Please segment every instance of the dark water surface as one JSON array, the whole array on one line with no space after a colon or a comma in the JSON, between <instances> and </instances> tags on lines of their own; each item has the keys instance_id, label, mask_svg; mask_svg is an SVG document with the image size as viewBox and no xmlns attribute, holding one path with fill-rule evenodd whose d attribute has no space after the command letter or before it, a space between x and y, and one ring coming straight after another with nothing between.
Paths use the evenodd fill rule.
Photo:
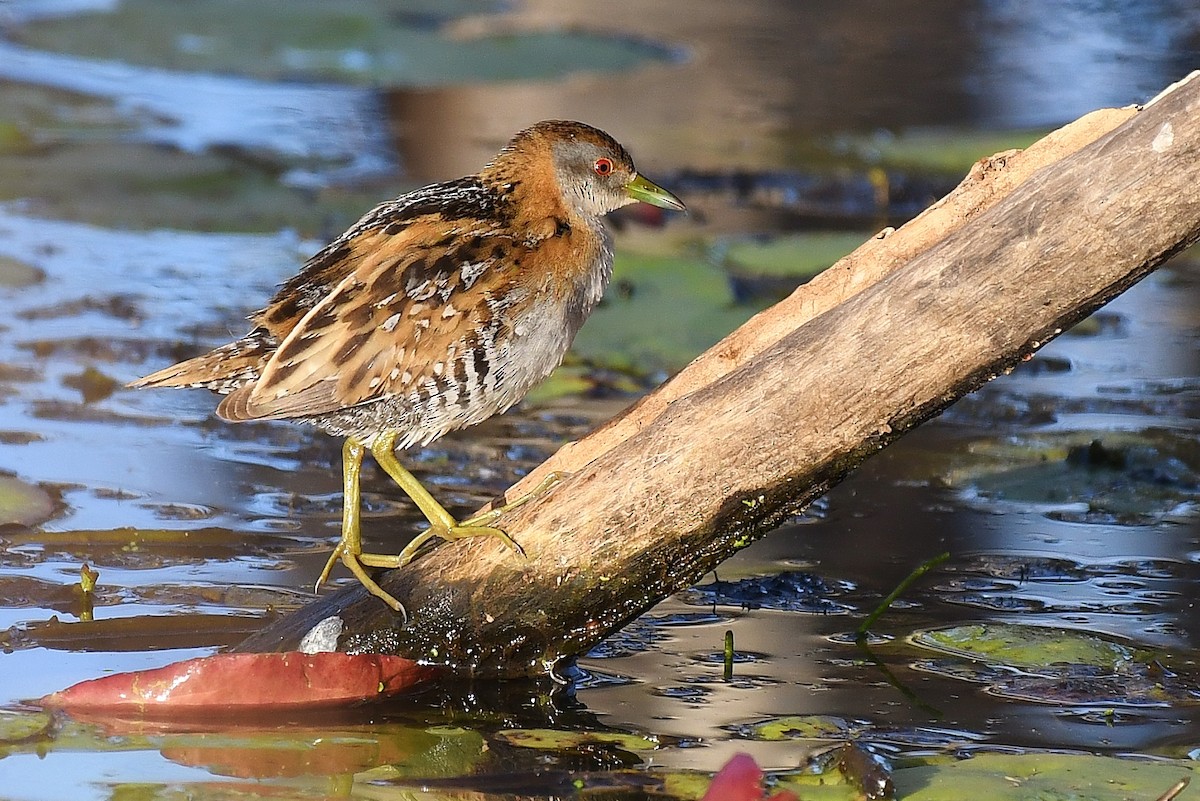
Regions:
<instances>
[{"instance_id":1,"label":"dark water surface","mask_svg":"<svg viewBox=\"0 0 1200 801\"><path fill-rule=\"evenodd\" d=\"M64 723L51 735L21 739L22 701L104 673L157 666L236 643L276 611L303 604L339 530L339 443L301 427L221 424L206 392L128 392L124 381L243 333L242 319L321 244L374 202L424 182L475 171L514 130L544 117L582 118L618 135L646 173L680 193L696 211L688 220L619 220L617 283L551 388L511 413L405 458L452 511L474 510L570 439L581 437L759 308L775 283L736 283L721 256L732 241L812 229L815 221L867 233L942 195L975 159L1101 106L1143 102L1200 62L1200 10L1191 2L844 2L382 3L194 3L9 1L0 14L0 424L0 706L0 798L451 797L550 797L566 793L534 770L713 770L739 750L778 770L802 765L810 741L786 733L821 715L827 739L853 738L890 757L1063 749L1195 760L1200 751L1197 714L1200 428L1200 264L1187 253L1025 363L871 460L806 514L736 555L707 584L666 601L583 659L571 694L540 684L436 690L329 721L269 721L235 732L165 732ZM920 632L974 624L1043 626L1065 634L1098 634L1127 658L1116 667L1033 668L1012 656L974 659L919 647ZM413 508L373 469L364 476L367 531L419 530ZM84 561L100 571L94 619L138 621L98 641L44 624L83 614L74 586ZM950 552L880 620L868 649L848 639L862 618L917 565ZM480 774L494 777L423 796L372 781ZM732 679L723 677L722 645L730 630L737 650ZM529 733L565 731L569 740L531 747Z\"/></svg>"}]
</instances>

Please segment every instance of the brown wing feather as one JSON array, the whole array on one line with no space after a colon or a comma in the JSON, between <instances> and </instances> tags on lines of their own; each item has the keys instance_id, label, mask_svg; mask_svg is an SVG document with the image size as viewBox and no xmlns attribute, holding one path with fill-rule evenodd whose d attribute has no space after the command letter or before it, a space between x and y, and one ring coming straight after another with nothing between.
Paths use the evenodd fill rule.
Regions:
<instances>
[{"instance_id":1,"label":"brown wing feather","mask_svg":"<svg viewBox=\"0 0 1200 801\"><path fill-rule=\"evenodd\" d=\"M257 378L263 366L277 342L262 329L257 329L245 337L204 354L167 367L131 382L127 385L134 388L153 387L181 387L206 388L222 394L228 393L241 384Z\"/></svg>"},{"instance_id":2,"label":"brown wing feather","mask_svg":"<svg viewBox=\"0 0 1200 801\"><path fill-rule=\"evenodd\" d=\"M444 384L471 352L476 337L496 332L495 304L516 300L502 265L512 264L522 246L497 233L495 224L482 221L455 227L453 235L447 238L444 224L415 224L397 236L363 235L346 254L358 264L335 288L296 323L266 364L258 380L233 392L218 408L219 415L234 420L281 418L318 415L393 395L409 393L431 381ZM480 292L479 280L494 292Z\"/></svg>"},{"instance_id":3,"label":"brown wing feather","mask_svg":"<svg viewBox=\"0 0 1200 801\"><path fill-rule=\"evenodd\" d=\"M420 188L380 204L363 215L353 226L306 262L301 271L283 284L267 306L250 316L256 327L243 338L130 383L130 387L203 387L225 394L258 379L275 349L313 308L330 295L346 277L360 268L360 262L373 247L386 248L389 237L403 238L410 226L427 227L438 220L448 234L480 221L499 226L507 221L502 194L483 184L476 175Z\"/></svg>"}]
</instances>

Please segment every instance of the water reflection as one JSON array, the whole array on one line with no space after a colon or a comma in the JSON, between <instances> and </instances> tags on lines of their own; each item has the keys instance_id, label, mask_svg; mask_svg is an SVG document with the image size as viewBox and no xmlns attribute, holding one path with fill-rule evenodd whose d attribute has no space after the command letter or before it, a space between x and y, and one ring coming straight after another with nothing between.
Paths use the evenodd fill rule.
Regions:
<instances>
[{"instance_id":1,"label":"water reflection","mask_svg":"<svg viewBox=\"0 0 1200 801\"><path fill-rule=\"evenodd\" d=\"M967 78L978 100L979 124L1036 127L1060 124L1100 106L1123 106L1147 101L1155 92L1197 67L1195 51L1200 20L1200 10L1193 3L1176 0L1148 0L1133 3L1103 2L1057 3L1049 14L1046 6L1029 0L988 0L977 5L978 59Z\"/></svg>"}]
</instances>

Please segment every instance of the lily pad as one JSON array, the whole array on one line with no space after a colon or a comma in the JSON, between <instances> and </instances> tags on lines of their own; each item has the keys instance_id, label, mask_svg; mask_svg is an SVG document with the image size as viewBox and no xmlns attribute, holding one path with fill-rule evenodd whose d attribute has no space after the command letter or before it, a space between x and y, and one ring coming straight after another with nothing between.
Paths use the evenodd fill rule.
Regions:
<instances>
[{"instance_id":1,"label":"lily pad","mask_svg":"<svg viewBox=\"0 0 1200 801\"><path fill-rule=\"evenodd\" d=\"M62 380L64 385L80 392L84 403L91 403L107 398L121 386L120 382L89 365L83 372L65 377Z\"/></svg>"},{"instance_id":2,"label":"lily pad","mask_svg":"<svg viewBox=\"0 0 1200 801\"><path fill-rule=\"evenodd\" d=\"M50 518L54 512L55 502L53 497L40 487L22 481L14 477L0 475L0 525L13 524L21 526L30 526L44 521Z\"/></svg>"},{"instance_id":3,"label":"lily pad","mask_svg":"<svg viewBox=\"0 0 1200 801\"><path fill-rule=\"evenodd\" d=\"M1071 521L1132 525L1151 524L1200 502L1200 453L1193 435L1167 430L1150 430L1139 433L1106 432L1093 435L1083 432L1033 437L1020 440L1001 439L976 442L960 464L944 475L950 485L969 486L980 495L993 499L1055 507L1047 511L1053 518Z\"/></svg>"},{"instance_id":4,"label":"lily pad","mask_svg":"<svg viewBox=\"0 0 1200 801\"><path fill-rule=\"evenodd\" d=\"M45 275L43 271L37 267L17 259L0 255L0 288L18 288L36 284L44 280Z\"/></svg>"},{"instance_id":5,"label":"lily pad","mask_svg":"<svg viewBox=\"0 0 1200 801\"><path fill-rule=\"evenodd\" d=\"M822 231L735 240L717 246L713 253L729 275L734 296L738 302L777 301L860 246L870 235L866 233Z\"/></svg>"},{"instance_id":6,"label":"lily pad","mask_svg":"<svg viewBox=\"0 0 1200 801\"><path fill-rule=\"evenodd\" d=\"M716 252L726 266L748 274L786 276L807 279L817 274L860 246L870 237L871 233L822 231L797 233L779 236L735 240L717 248Z\"/></svg>"},{"instance_id":7,"label":"lily pad","mask_svg":"<svg viewBox=\"0 0 1200 801\"><path fill-rule=\"evenodd\" d=\"M601 305L581 330L573 347L576 356L594 365L643 374L676 371L750 317L754 309L735 304L726 278L718 268L700 259L630 253L619 248L614 273L614 282Z\"/></svg>"},{"instance_id":8,"label":"lily pad","mask_svg":"<svg viewBox=\"0 0 1200 801\"><path fill-rule=\"evenodd\" d=\"M889 168L958 175L965 172L979 159L1011 149L1023 149L1042 138L1046 132L1041 130L995 131L968 130L949 128L909 129L898 133L884 131L862 136L842 136L833 143L829 148L842 156L851 155L858 157L862 162Z\"/></svg>"},{"instance_id":9,"label":"lily pad","mask_svg":"<svg viewBox=\"0 0 1200 801\"><path fill-rule=\"evenodd\" d=\"M893 776L898 798L908 801L959 801L964 798L988 799L994 801L1037 799L1058 799L1076 801L1122 801L1159 798L1180 781L1197 777L1195 762L1158 760L1141 761L1077 754L982 754L969 759L910 767L896 771ZM1196 788L1188 788L1177 797L1182 801L1200 798Z\"/></svg>"},{"instance_id":10,"label":"lily pad","mask_svg":"<svg viewBox=\"0 0 1200 801\"><path fill-rule=\"evenodd\" d=\"M1117 707L1161 707L1196 704L1195 688L1188 689L1162 675L1154 676L1145 671L1095 676L1095 671L1075 670L1060 676L1033 676L1029 675L1001 676L986 689L989 693L999 697L1031 703L1039 703L1063 706L1106 707L1110 712Z\"/></svg>"},{"instance_id":11,"label":"lily pad","mask_svg":"<svg viewBox=\"0 0 1200 801\"><path fill-rule=\"evenodd\" d=\"M598 746L614 747L633 752L652 751L662 747L659 739L633 734L610 731L597 732L593 731L573 731L549 729L511 729L497 732L496 736L512 745L530 748L557 751L574 750Z\"/></svg>"},{"instance_id":12,"label":"lily pad","mask_svg":"<svg viewBox=\"0 0 1200 801\"><path fill-rule=\"evenodd\" d=\"M353 0L336 4L314 0L262 0L252 3L224 0L178 3L126 0L108 12L53 18L28 24L21 37L33 47L181 71L234 73L267 80L304 79L332 80L375 86L433 86L482 81L550 79L576 72L622 70L674 57L672 49L639 39L576 30L506 31L475 36L454 29L454 23L464 16L499 12L503 5L485 0L456 0L450 3L408 3L401 9L383 0Z\"/></svg>"},{"instance_id":13,"label":"lily pad","mask_svg":"<svg viewBox=\"0 0 1200 801\"><path fill-rule=\"evenodd\" d=\"M793 715L769 719L748 725L736 727L736 731L740 736L750 739L766 741L805 740L844 740L850 738L859 729L841 718L821 715Z\"/></svg>"},{"instance_id":14,"label":"lily pad","mask_svg":"<svg viewBox=\"0 0 1200 801\"><path fill-rule=\"evenodd\" d=\"M359 194L322 191L315 196L282 186L278 178L291 166L259 152L253 159L239 158L229 152L187 153L155 145L126 141L141 121L127 103L120 110L115 102L32 85L0 83L0 199L33 199L41 210L59 216L126 228L160 227L241 230L273 230L294 225L316 233L331 212L348 223L386 193L374 187ZM22 286L41 280L41 270L27 263L0 257L0 286Z\"/></svg>"},{"instance_id":15,"label":"lily pad","mask_svg":"<svg viewBox=\"0 0 1200 801\"><path fill-rule=\"evenodd\" d=\"M33 153L71 141L83 141L100 135L119 136L131 130L132 124L110 101L30 84L0 82L0 156Z\"/></svg>"},{"instance_id":16,"label":"lily pad","mask_svg":"<svg viewBox=\"0 0 1200 801\"><path fill-rule=\"evenodd\" d=\"M8 710L0 710L0 748L37 741L48 735L53 725L53 718L48 714L43 712Z\"/></svg>"},{"instance_id":17,"label":"lily pad","mask_svg":"<svg viewBox=\"0 0 1200 801\"><path fill-rule=\"evenodd\" d=\"M1134 660L1136 653L1133 649L1091 634L1055 628L1001 623L979 623L916 632L910 638L911 642L925 648L968 659L1000 664L1013 668L1034 669L1065 665L1086 665L1114 672L1120 670Z\"/></svg>"},{"instance_id":18,"label":"lily pad","mask_svg":"<svg viewBox=\"0 0 1200 801\"><path fill-rule=\"evenodd\" d=\"M70 143L34 153L0 153L0 199L35 199L42 213L112 227L139 229L163 227L186 230L272 231L290 227L311 235L323 231L333 220L335 225L348 224L386 195L399 192L403 187L365 187L351 191L327 188L312 191L286 187L278 179L287 167L282 161L274 163L264 157L249 161L224 150L192 154L170 148L132 142L95 141L86 143Z\"/></svg>"}]
</instances>

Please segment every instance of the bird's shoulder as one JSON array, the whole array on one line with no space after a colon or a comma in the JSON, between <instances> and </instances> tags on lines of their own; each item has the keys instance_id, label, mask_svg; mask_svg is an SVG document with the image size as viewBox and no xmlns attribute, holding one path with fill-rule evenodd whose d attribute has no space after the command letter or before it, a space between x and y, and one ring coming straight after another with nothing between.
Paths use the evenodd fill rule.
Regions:
<instances>
[{"instance_id":1,"label":"bird's shoulder","mask_svg":"<svg viewBox=\"0 0 1200 801\"><path fill-rule=\"evenodd\" d=\"M382 261L402 257L406 251L426 251L439 245L444 247L475 235L502 231L509 221L505 198L473 176L423 187L379 204L361 217L356 223L310 258L297 274L283 283L265 307L250 316L253 322L280 338L352 273L371 269Z\"/></svg>"}]
</instances>

